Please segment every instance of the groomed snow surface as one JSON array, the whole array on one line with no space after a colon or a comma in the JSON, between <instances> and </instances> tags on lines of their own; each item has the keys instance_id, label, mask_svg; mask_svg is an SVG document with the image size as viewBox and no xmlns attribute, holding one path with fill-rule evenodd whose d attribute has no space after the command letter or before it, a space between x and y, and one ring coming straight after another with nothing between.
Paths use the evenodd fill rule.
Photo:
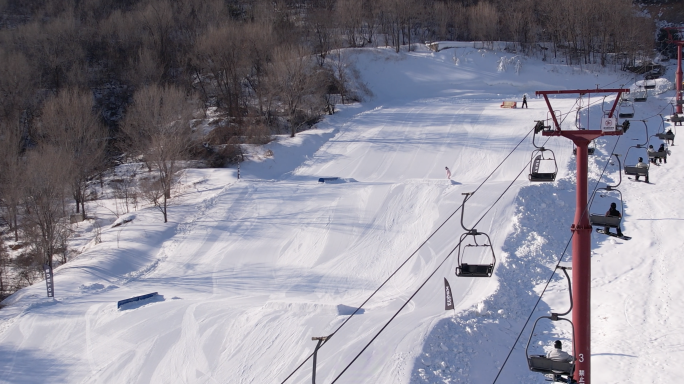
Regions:
<instances>
[{"instance_id":1,"label":"groomed snow surface","mask_svg":"<svg viewBox=\"0 0 684 384\"><path fill-rule=\"evenodd\" d=\"M123 225L103 227L101 243L86 243L93 235L81 222L83 254L55 270L56 299L46 298L44 281L22 290L6 300L0 314L0 381L7 383L280 383L312 352L316 344L310 337L329 335L445 221L444 225L318 353L317 383L331 383L451 252L462 233L459 210L465 192L477 191L466 205L464 223L490 235L498 261L493 278L455 277L456 258L454 253L403 310L339 378L336 383L492 383L570 239L575 200L575 163L570 140L552 137L546 144L558 158L559 175L555 183L530 184L527 179L533 121L547 118L547 105L533 94L537 90L632 86L635 78L606 69L586 70L461 44L435 53L419 47L416 52L395 54L390 48L347 51L375 96L359 105L346 105L311 130L255 149L237 181L235 169L187 169L181 178L182 186L169 211L170 223L162 225L160 212L148 207L118 220ZM594 383L680 383L679 361L684 357L683 284L680 248L684 237L681 158L677 144L665 164L650 166L650 185L623 178L624 232L632 241L592 234L592 379ZM631 165L646 151L628 148L647 139L657 148L661 141L653 136L663 124L659 113L670 115L673 92L665 79L644 103L635 103L635 120L646 119L649 134L637 120L625 136L597 139L595 156L590 157L590 189L619 181L619 168L607 163L613 148ZM616 94L610 94L603 105L603 95L552 97L552 106L563 114L563 129L576 129L576 107L592 107L581 112L579 126L593 128ZM531 322L517 344L496 383L544 383L544 375L528 371L524 353ZM568 286L562 274L555 274L531 319L568 309ZM544 353L556 338L563 340L565 351L571 348L569 328L546 323L538 326L531 353ZM312 365L310 360L288 380L289 384L311 382ZM456 310L444 311L443 278L450 280ZM158 298L117 307L118 300L157 291ZM501 109L503 100L520 101L526 92L530 109ZM591 212L604 213L615 198L598 196ZM522 143L483 186L477 188L522 139ZM111 225L116 218L101 208L92 208ZM318 183L320 177L339 177L335 183ZM445 179L445 165L452 169L452 180ZM487 257L472 253L473 260L488 262ZM562 263L572 262L569 246Z\"/></svg>"}]
</instances>

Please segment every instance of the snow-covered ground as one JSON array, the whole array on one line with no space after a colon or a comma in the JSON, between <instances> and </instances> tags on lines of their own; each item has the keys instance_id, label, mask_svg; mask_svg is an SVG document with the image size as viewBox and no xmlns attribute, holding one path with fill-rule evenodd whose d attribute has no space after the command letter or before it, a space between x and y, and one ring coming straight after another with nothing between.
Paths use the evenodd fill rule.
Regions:
<instances>
[{"instance_id":1,"label":"snow-covered ground","mask_svg":"<svg viewBox=\"0 0 684 384\"><path fill-rule=\"evenodd\" d=\"M527 179L533 121L548 118L546 104L533 96L535 90L633 86L634 77L606 70L598 71L546 64L540 60L460 45L456 48L395 54L391 49L362 49L348 52L376 97L361 104L342 106L341 111L294 138L279 137L242 164L240 181L234 169L187 169L165 225L155 209L143 209L127 216L127 224L102 229L102 242L83 245L83 255L55 270L56 299L46 299L43 281L8 298L0 312L0 381L11 383L60 382L143 383L280 383L312 352L316 344L310 337L332 334L414 251L415 255L318 352L317 383L332 383L457 245L462 232L459 209L465 192L476 192L466 205L464 225L489 233L498 260L493 278L455 277L456 258L453 253L402 311L335 383L492 383L569 241L575 200L572 143L553 137L546 144L558 158L559 175L556 182L531 185ZM683 354L681 293L684 289L678 255L684 233L679 187L684 179L675 145L666 165L651 166L650 185L623 179L624 233L633 237L630 242L593 234L592 351L593 383L678 382L676 362ZM628 147L646 139L644 124L635 121L626 136L599 139L590 162L590 188L594 187L613 149L624 156ZM593 106L580 114L582 127L599 123L603 96L578 100L575 95L552 97L553 107L563 113L563 129L576 129L576 106ZM649 137L657 132L673 95L668 81L661 80L646 103L635 103L635 120L647 120ZM544 376L527 370L524 347L530 330L528 326L502 371L497 383L543 383ZM531 319L568 308L567 282L557 273ZM540 325L534 352L541 352L559 337L570 348L568 329ZM444 311L443 278L450 280L456 310ZM310 383L312 366L309 360L287 382ZM117 307L117 300L157 291L158 298ZM619 180L618 165L607 165L600 187ZM503 100L521 101L526 92L530 109L501 109ZM592 212L605 212L611 199L598 198ZM334 183L318 183L319 177L339 177ZM445 165L452 169L452 180L445 179ZM512 150L502 166L485 180ZM569 248L562 262L571 262Z\"/></svg>"}]
</instances>

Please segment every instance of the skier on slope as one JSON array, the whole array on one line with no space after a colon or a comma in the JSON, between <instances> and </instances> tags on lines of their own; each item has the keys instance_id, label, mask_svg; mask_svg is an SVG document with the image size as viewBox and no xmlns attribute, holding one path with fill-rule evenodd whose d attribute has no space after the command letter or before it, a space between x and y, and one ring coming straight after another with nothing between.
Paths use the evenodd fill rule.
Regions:
<instances>
[{"instance_id":1,"label":"skier on slope","mask_svg":"<svg viewBox=\"0 0 684 384\"><path fill-rule=\"evenodd\" d=\"M445 167L447 179L450 180L451 178L451 172L449 168L447 167Z\"/></svg>"},{"instance_id":2,"label":"skier on slope","mask_svg":"<svg viewBox=\"0 0 684 384\"><path fill-rule=\"evenodd\" d=\"M523 96L523 99L521 108L528 108L527 102L527 98L525 93Z\"/></svg>"}]
</instances>

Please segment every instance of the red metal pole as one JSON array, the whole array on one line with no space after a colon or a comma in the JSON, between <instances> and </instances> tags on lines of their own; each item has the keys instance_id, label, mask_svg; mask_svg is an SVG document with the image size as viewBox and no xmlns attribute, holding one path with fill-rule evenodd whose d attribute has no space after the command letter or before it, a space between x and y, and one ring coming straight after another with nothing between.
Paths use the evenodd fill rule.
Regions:
<instances>
[{"instance_id":1,"label":"red metal pole","mask_svg":"<svg viewBox=\"0 0 684 384\"><path fill-rule=\"evenodd\" d=\"M682 79L683 75L682 64L682 44L677 44L678 59L678 63L676 75L676 90L677 94L676 96L676 100L682 100L681 90L682 92ZM682 105L678 102L676 108L676 113L681 114L682 112Z\"/></svg>"},{"instance_id":2,"label":"red metal pole","mask_svg":"<svg viewBox=\"0 0 684 384\"><path fill-rule=\"evenodd\" d=\"M623 134L622 129L609 130L607 125L599 130L561 130L557 123L557 130L546 130L542 132L542 136L561 136L572 140L576 147L577 182L575 216L571 229L574 233L572 243L572 277L573 283L572 287L573 301L572 320L574 328L574 342L575 370L573 378L579 384L590 384L591 363L590 365L591 349L591 239L592 227L589 221L589 213L587 208L588 194L588 146L591 141L602 136L618 136ZM548 94L587 93L618 92L618 98L614 104L614 108L622 92L629 92L628 88L615 90L597 89L588 90L537 91L536 95L544 95L550 111L553 115L553 110L547 97Z\"/></svg>"},{"instance_id":3,"label":"red metal pole","mask_svg":"<svg viewBox=\"0 0 684 384\"><path fill-rule=\"evenodd\" d=\"M574 223L571 228L574 233L572 244L573 291L574 305L572 313L573 322L575 329L575 356L576 362L574 380L581 384L590 384L590 375L591 325L590 321L591 277L591 236L592 228L588 219L587 204L588 182L588 145L590 141L576 136L573 140L577 148L576 156L577 174L576 209Z\"/></svg>"}]
</instances>

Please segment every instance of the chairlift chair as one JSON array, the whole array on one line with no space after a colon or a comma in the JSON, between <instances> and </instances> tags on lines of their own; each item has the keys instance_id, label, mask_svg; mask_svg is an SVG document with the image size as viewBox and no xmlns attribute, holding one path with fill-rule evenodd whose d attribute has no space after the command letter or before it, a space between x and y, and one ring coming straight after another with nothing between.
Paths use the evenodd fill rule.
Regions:
<instances>
[{"instance_id":1,"label":"chairlift chair","mask_svg":"<svg viewBox=\"0 0 684 384\"><path fill-rule=\"evenodd\" d=\"M540 320L544 319L552 321L564 321L570 324L572 332L572 344L574 353L575 347L574 324L568 319L560 316L564 316L571 312L573 306L572 297L572 292L570 279L566 270L571 268L559 267L565 274L568 282L570 301L570 309L561 314L552 312L550 316L542 316L536 320L532 328L525 351L529 369L534 372L538 372L547 375L561 375L570 378L574 374L575 363L574 359L569 362L563 362L552 360L544 355L530 355L530 345L535 334L535 330Z\"/></svg>"},{"instance_id":2,"label":"chairlift chair","mask_svg":"<svg viewBox=\"0 0 684 384\"><path fill-rule=\"evenodd\" d=\"M645 121L641 120L644 124L646 132L645 138L645 142L643 144L641 143L629 147L625 155L625 160L624 171L625 175L644 176L648 179L648 171L651 163L647 162L647 167L641 168L637 167L636 164L632 165L627 165L629 159L629 155L630 151L637 150L642 150L646 151L648 142L648 127ZM648 158L648 154L646 152L646 156L638 156L644 158Z\"/></svg>"},{"instance_id":3,"label":"chairlift chair","mask_svg":"<svg viewBox=\"0 0 684 384\"><path fill-rule=\"evenodd\" d=\"M634 105L630 102L621 102L620 105L618 115L619 118L633 118L635 114L635 112Z\"/></svg>"},{"instance_id":4,"label":"chairlift chair","mask_svg":"<svg viewBox=\"0 0 684 384\"><path fill-rule=\"evenodd\" d=\"M461 207L461 226L466 232L461 235L457 248L458 260L457 258L458 265L455 271L456 276L463 277L491 277L496 263L496 259L491 241L489 237L486 233L477 231L475 228L469 229L465 227L463 223L465 203L473 193L463 193L464 197L463 205ZM485 264L480 263L478 264L470 262L470 256L466 259L465 255L473 253L467 250L478 250L476 249L484 250L485 255L491 252L491 263ZM473 243L465 243L470 239Z\"/></svg>"},{"instance_id":5,"label":"chairlift chair","mask_svg":"<svg viewBox=\"0 0 684 384\"><path fill-rule=\"evenodd\" d=\"M538 147L535 142L535 135L548 127L543 126L543 121L538 121L535 127L533 137L533 145L536 149L532 153L531 157L530 172L528 178L531 182L551 182L555 181L558 170L554 152L544 147ZM540 172L540 169L550 170L551 163L553 167L553 172Z\"/></svg>"},{"instance_id":6,"label":"chairlift chair","mask_svg":"<svg viewBox=\"0 0 684 384\"><path fill-rule=\"evenodd\" d=\"M648 93L646 89L640 89L634 92L633 101L636 102L643 102L647 101Z\"/></svg>"},{"instance_id":7,"label":"chairlift chair","mask_svg":"<svg viewBox=\"0 0 684 384\"><path fill-rule=\"evenodd\" d=\"M668 144L674 145L674 140L676 129L675 125L667 131L665 129L665 120L661 113L661 123L659 127L658 131L654 136L661 140L665 141ZM664 155L658 155L657 157L667 157Z\"/></svg>"},{"instance_id":8,"label":"chairlift chair","mask_svg":"<svg viewBox=\"0 0 684 384\"><path fill-rule=\"evenodd\" d=\"M675 132L664 132L662 133L657 133L655 136L662 140L666 141L670 141L673 143L670 145L674 145Z\"/></svg>"},{"instance_id":9,"label":"chairlift chair","mask_svg":"<svg viewBox=\"0 0 684 384\"><path fill-rule=\"evenodd\" d=\"M593 139L589 144L587 149L588 153L588 155L594 155L596 147L595 141ZM573 155L576 155L577 149L575 145L573 143Z\"/></svg>"},{"instance_id":10,"label":"chairlift chair","mask_svg":"<svg viewBox=\"0 0 684 384\"><path fill-rule=\"evenodd\" d=\"M654 80L650 80L646 79L648 80L644 80L644 88L648 90L651 89L655 89L656 87L656 81Z\"/></svg>"},{"instance_id":11,"label":"chairlift chair","mask_svg":"<svg viewBox=\"0 0 684 384\"><path fill-rule=\"evenodd\" d=\"M589 221L592 226L614 228L619 228L622 220L622 216L605 216L605 214L600 214L590 213ZM605 197L608 193L617 192L620 203L620 211L621 215L624 215L624 204L622 194L617 188L621 183L622 177L620 172L620 178L618 183L614 186L608 185L606 187L597 189L594 195L598 192L600 197ZM618 162L618 168L621 169L621 163L618 154L613 154L616 158ZM605 191L605 195L599 192L600 191Z\"/></svg>"}]
</instances>

